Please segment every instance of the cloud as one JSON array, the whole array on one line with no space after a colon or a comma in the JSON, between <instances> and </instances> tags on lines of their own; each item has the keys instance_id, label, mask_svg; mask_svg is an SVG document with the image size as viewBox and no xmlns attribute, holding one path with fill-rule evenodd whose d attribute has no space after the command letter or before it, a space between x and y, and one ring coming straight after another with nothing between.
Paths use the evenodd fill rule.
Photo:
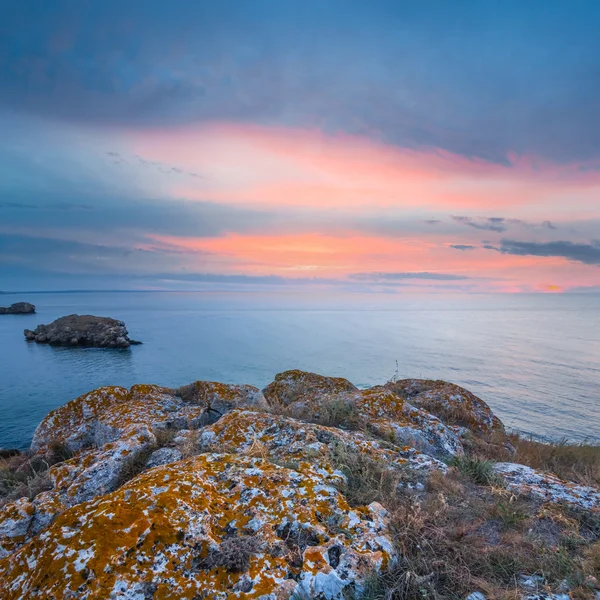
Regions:
<instances>
[{"instance_id":1,"label":"cloud","mask_svg":"<svg viewBox=\"0 0 600 600\"><path fill-rule=\"evenodd\" d=\"M453 248L457 250L464 251L471 250L475 249L475 246L471 245L461 244L451 244L449 247Z\"/></svg>"},{"instance_id":2,"label":"cloud","mask_svg":"<svg viewBox=\"0 0 600 600\"><path fill-rule=\"evenodd\" d=\"M354 273L349 275L349 278L360 281L390 281L413 280L453 281L471 279L468 276L444 273L422 272L372 272L368 273Z\"/></svg>"},{"instance_id":3,"label":"cloud","mask_svg":"<svg viewBox=\"0 0 600 600\"><path fill-rule=\"evenodd\" d=\"M464 224L477 229L493 231L498 232L502 232L506 230L505 219L493 217L491 218L480 218L476 219L464 216L451 216L452 220L460 224Z\"/></svg>"},{"instance_id":4,"label":"cloud","mask_svg":"<svg viewBox=\"0 0 600 600\"><path fill-rule=\"evenodd\" d=\"M535 223L515 218L493 217L478 217L476 218L464 216L458 216L452 215L451 218L454 222L472 227L477 229L498 232L503 232L513 225L533 229L556 229L556 227L551 221L547 220L540 223Z\"/></svg>"},{"instance_id":5,"label":"cloud","mask_svg":"<svg viewBox=\"0 0 600 600\"><path fill-rule=\"evenodd\" d=\"M600 241L594 241L588 244L568 241L538 242L525 242L506 239L502 239L499 248L487 245L484 248L495 250L503 254L509 254L521 256L560 257L573 261L591 265L600 265Z\"/></svg>"},{"instance_id":6,"label":"cloud","mask_svg":"<svg viewBox=\"0 0 600 600\"><path fill-rule=\"evenodd\" d=\"M461 3L460 8L440 0L406 8L402 2L353 3L351 11L344 0L293 2L258 0L254 2L186 2L173 9L165 2L150 0L144 3L107 0L76 3L57 0L53 2L14 2L0 23L0 56L5 57L0 74L1 104L5 109L71 121L122 126L162 126L203 121L232 120L295 125L369 135L405 147L438 148L507 164L510 154L534 154L565 162L599 157L600 122L595 118L600 85L597 75L599 41L594 27L600 10L595 3L551 4L541 19L536 2Z\"/></svg>"}]
</instances>

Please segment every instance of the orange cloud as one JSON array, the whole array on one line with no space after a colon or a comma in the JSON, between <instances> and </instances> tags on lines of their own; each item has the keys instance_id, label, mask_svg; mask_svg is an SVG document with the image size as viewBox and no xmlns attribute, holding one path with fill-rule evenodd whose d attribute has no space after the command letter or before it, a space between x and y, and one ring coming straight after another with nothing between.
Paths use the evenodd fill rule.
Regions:
<instances>
[{"instance_id":1,"label":"orange cloud","mask_svg":"<svg viewBox=\"0 0 600 600\"><path fill-rule=\"evenodd\" d=\"M544 163L529 157L511 157L511 164L507 166L440 152L403 149L348 135L327 135L323 132L222 123L178 129L130 132L126 141L131 151L146 160L175 166L187 172L200 173L200 177L164 177L159 185L172 197L237 205L277 212L278 218L270 224L252 226L252 234L234 233L235 228L220 237L184 237L148 235L153 245L185 253L187 270L298 277L311 276L343 280L356 272L429 272L465 276L477 290L554 292L597 283L598 268L557 258L510 255L482 248L482 239L498 239L502 232L477 229L453 222L449 215L471 215L476 218L503 217L524 223L521 232L533 237L555 235L555 229L530 225L547 221L555 223L600 219L600 170ZM311 214L303 233L291 233L299 208ZM402 222L401 232L386 227L386 216ZM380 233L358 231L360 221ZM463 252L451 248L458 243L474 246ZM423 225L424 220L436 217L438 225ZM340 214L339 224L331 216ZM283 220L288 214L291 227Z\"/></svg>"}]
</instances>

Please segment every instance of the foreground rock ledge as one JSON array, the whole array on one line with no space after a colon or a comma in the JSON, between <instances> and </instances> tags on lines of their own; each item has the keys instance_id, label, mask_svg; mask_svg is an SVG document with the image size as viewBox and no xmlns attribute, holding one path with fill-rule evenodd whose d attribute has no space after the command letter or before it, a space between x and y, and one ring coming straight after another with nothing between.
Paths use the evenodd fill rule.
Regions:
<instances>
[{"instance_id":1,"label":"foreground rock ledge","mask_svg":"<svg viewBox=\"0 0 600 600\"><path fill-rule=\"evenodd\" d=\"M47 488L32 497L20 497L0 508L0 596L1 600L78 598L84 600L179 600L183 599L340 600L360 596L369 577L403 563L390 515L380 503L357 501L349 496L349 479L360 469L375 462L398 481L396 490L418 495L435 480L448 478L448 459L460 457L466 444L490 434L501 443L505 436L503 426L484 401L457 386L438 381L410 380L360 391L347 380L297 371L281 373L262 392L253 386L201 381L176 389L150 385L99 388L52 411L37 428L31 447L31 460L45 461L60 448L66 459L49 468ZM512 493L543 503L562 503L600 515L600 493L512 463L498 463L494 472Z\"/></svg>"},{"instance_id":2,"label":"foreground rock ledge","mask_svg":"<svg viewBox=\"0 0 600 600\"><path fill-rule=\"evenodd\" d=\"M20 302L14 303L8 307L0 307L0 315L5 314L31 314L35 313L35 306L27 302Z\"/></svg>"},{"instance_id":3,"label":"foreground rock ledge","mask_svg":"<svg viewBox=\"0 0 600 600\"><path fill-rule=\"evenodd\" d=\"M82 346L104 348L123 348L142 343L130 339L124 322L110 318L73 314L68 316L62 317L47 325L39 325L32 331L25 328L24 333L27 340L39 343L60 346Z\"/></svg>"}]
</instances>

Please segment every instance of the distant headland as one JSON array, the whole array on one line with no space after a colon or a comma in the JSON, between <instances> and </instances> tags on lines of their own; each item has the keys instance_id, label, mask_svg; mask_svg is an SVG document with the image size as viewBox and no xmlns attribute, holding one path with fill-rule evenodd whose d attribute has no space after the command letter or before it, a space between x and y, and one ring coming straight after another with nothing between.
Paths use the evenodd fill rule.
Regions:
<instances>
[{"instance_id":1,"label":"distant headland","mask_svg":"<svg viewBox=\"0 0 600 600\"><path fill-rule=\"evenodd\" d=\"M0 307L0 315L9 314L31 314L35 313L35 305L27 302L18 302L14 303L8 307Z\"/></svg>"}]
</instances>

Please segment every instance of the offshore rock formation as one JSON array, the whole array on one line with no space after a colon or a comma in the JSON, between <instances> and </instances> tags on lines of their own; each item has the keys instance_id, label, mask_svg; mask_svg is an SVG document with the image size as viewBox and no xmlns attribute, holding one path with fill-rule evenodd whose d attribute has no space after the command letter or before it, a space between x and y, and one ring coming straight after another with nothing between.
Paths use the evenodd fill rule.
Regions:
<instances>
[{"instance_id":1,"label":"offshore rock formation","mask_svg":"<svg viewBox=\"0 0 600 600\"><path fill-rule=\"evenodd\" d=\"M5 314L30 314L35 313L35 306L27 302L20 302L14 303L8 307L0 307L0 315Z\"/></svg>"},{"instance_id":2,"label":"offshore rock formation","mask_svg":"<svg viewBox=\"0 0 600 600\"><path fill-rule=\"evenodd\" d=\"M24 329L25 338L29 341L45 344L61 346L83 346L103 348L127 348L131 345L142 343L130 339L125 324L121 321L109 318L89 315L73 315L62 317L47 325L38 325L34 331Z\"/></svg>"},{"instance_id":3,"label":"offshore rock formation","mask_svg":"<svg viewBox=\"0 0 600 600\"><path fill-rule=\"evenodd\" d=\"M46 460L61 447L67 459L49 468L47 488L34 496L18 498L0 508L0 597L4 600L56 598L154 600L255 598L265 600L359 598L372 576L403 564L389 512L377 501L361 502L361 495L352 492L352 479L376 465L374 485L391 480L399 493L420 495L434 478L447 478L449 460L461 460L467 441L490 431L502 437L504 428L485 403L461 388L440 382L398 382L361 391L346 380L297 371L281 373L262 392L251 386L199 381L176 390L153 385L99 388L51 412L37 428L31 447L32 460ZM573 485L519 464L499 463L494 471L511 491L552 503L566 503L600 513L600 491Z\"/></svg>"}]
</instances>

